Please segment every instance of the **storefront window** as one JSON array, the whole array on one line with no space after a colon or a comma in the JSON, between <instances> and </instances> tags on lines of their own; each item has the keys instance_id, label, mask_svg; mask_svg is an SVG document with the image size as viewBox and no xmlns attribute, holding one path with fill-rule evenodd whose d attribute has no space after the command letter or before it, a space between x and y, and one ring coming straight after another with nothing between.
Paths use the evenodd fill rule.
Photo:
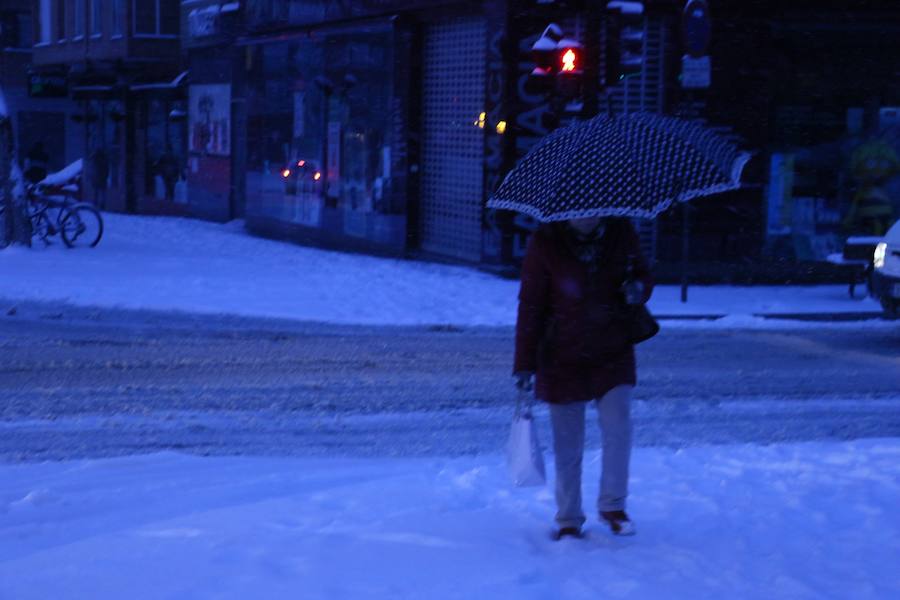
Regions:
<instances>
[{"instance_id":1,"label":"storefront window","mask_svg":"<svg viewBox=\"0 0 900 600\"><path fill-rule=\"evenodd\" d=\"M840 253L847 236L881 236L900 215L900 107L841 107L837 117L827 118L818 112L814 118L792 106L782 106L776 114L776 122L786 141L793 141L772 154L768 193L768 232L771 239L789 242L790 247L781 250L801 260L824 260L831 254ZM823 123L843 130L831 139L822 136Z\"/></svg>"},{"instance_id":2,"label":"storefront window","mask_svg":"<svg viewBox=\"0 0 900 600\"><path fill-rule=\"evenodd\" d=\"M155 99L147 101L147 117L145 155L146 164L145 193L158 200L170 202L180 202L184 200L181 196L185 175L185 162L186 134L184 120L172 116L182 114L184 110L183 102Z\"/></svg>"},{"instance_id":3,"label":"storefront window","mask_svg":"<svg viewBox=\"0 0 900 600\"><path fill-rule=\"evenodd\" d=\"M108 208L107 198L111 189L120 187L122 182L120 161L121 153L121 129L124 116L121 102L95 100L87 103L85 115L88 135L86 160L84 166L84 177L89 186L90 194L86 199L102 208Z\"/></svg>"},{"instance_id":4,"label":"storefront window","mask_svg":"<svg viewBox=\"0 0 900 600\"><path fill-rule=\"evenodd\" d=\"M32 34L32 23L31 16L28 12L10 11L0 11L0 48L13 48L22 49L29 48L33 45Z\"/></svg>"},{"instance_id":5,"label":"storefront window","mask_svg":"<svg viewBox=\"0 0 900 600\"><path fill-rule=\"evenodd\" d=\"M372 30L322 34L314 38L269 44L257 49L253 57L261 63L255 70L249 99L247 200L249 213L317 227L322 224L322 209L335 209L346 213L391 212L386 202L391 181L390 109L393 90L390 28L384 27Z\"/></svg>"},{"instance_id":6,"label":"storefront window","mask_svg":"<svg viewBox=\"0 0 900 600\"><path fill-rule=\"evenodd\" d=\"M887 84L893 79L896 61L871 59L884 54L883 45L892 38L878 33L878 28L846 24L822 29L816 22L780 22L774 30L777 52L772 61L775 77L779 84L774 91L772 134L773 143L767 199L768 209L768 242L774 254L802 260L819 261L840 256L847 237L879 237L900 215L900 97L896 87Z\"/></svg>"}]
</instances>

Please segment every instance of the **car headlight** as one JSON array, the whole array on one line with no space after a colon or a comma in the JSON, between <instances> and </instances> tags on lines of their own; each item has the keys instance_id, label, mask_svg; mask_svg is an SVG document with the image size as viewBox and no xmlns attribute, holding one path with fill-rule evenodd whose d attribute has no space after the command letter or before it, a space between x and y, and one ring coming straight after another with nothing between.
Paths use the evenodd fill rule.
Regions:
<instances>
[{"instance_id":1,"label":"car headlight","mask_svg":"<svg viewBox=\"0 0 900 600\"><path fill-rule=\"evenodd\" d=\"M887 244L884 242L882 242L877 244L874 251L873 264L874 268L879 269L884 267L885 263L885 259L887 251Z\"/></svg>"}]
</instances>

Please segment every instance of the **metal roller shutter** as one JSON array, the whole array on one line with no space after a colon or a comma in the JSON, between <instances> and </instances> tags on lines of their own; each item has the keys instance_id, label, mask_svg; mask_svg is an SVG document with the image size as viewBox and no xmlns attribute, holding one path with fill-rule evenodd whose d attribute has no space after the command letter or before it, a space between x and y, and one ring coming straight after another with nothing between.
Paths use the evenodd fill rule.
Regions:
<instances>
[{"instance_id":1,"label":"metal roller shutter","mask_svg":"<svg viewBox=\"0 0 900 600\"><path fill-rule=\"evenodd\" d=\"M644 18L644 44L643 69L640 74L629 77L622 83L610 89L608 95L609 108L613 115L623 115L638 112L662 113L664 108L665 64L665 49L668 32L663 19L655 17ZM635 226L640 236L643 255L651 262L656 260L657 223L656 219L634 219Z\"/></svg>"},{"instance_id":2,"label":"metal roller shutter","mask_svg":"<svg viewBox=\"0 0 900 600\"><path fill-rule=\"evenodd\" d=\"M622 83L609 89L610 107L614 115L620 115L641 112L662 113L664 106L665 65L664 56L667 30L662 19L654 17L644 18L643 71L628 78Z\"/></svg>"},{"instance_id":3,"label":"metal roller shutter","mask_svg":"<svg viewBox=\"0 0 900 600\"><path fill-rule=\"evenodd\" d=\"M475 124L485 105L486 35L485 21L480 18L461 18L427 26L425 31L423 77L423 130L420 220L421 249L434 253L467 260L477 261L481 259L484 144L484 131Z\"/></svg>"}]
</instances>

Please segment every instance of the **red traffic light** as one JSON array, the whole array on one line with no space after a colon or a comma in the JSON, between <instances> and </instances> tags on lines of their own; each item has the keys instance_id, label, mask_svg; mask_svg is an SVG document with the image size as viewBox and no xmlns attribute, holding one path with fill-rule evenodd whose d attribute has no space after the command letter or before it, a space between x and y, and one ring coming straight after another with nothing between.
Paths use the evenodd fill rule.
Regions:
<instances>
[{"instance_id":1,"label":"red traffic light","mask_svg":"<svg viewBox=\"0 0 900 600\"><path fill-rule=\"evenodd\" d=\"M566 72L576 71L576 60L577 58L575 52L571 49L569 49L562 55L561 60L562 64L561 71Z\"/></svg>"},{"instance_id":2,"label":"red traffic light","mask_svg":"<svg viewBox=\"0 0 900 600\"><path fill-rule=\"evenodd\" d=\"M579 96L582 91L582 47L579 42L569 39L562 39L558 44L559 69L557 75L557 91L562 98L573 99Z\"/></svg>"},{"instance_id":3,"label":"red traffic light","mask_svg":"<svg viewBox=\"0 0 900 600\"><path fill-rule=\"evenodd\" d=\"M582 46L579 42L569 39L564 39L557 43L557 51L559 59L559 65L558 69L560 73L576 74L580 74L582 70Z\"/></svg>"}]
</instances>

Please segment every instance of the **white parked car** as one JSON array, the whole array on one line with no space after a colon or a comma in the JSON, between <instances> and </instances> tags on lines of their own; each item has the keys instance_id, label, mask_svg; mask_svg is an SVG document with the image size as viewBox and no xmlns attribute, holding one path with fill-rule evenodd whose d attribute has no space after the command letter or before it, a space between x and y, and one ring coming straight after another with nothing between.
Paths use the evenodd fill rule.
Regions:
<instances>
[{"instance_id":1,"label":"white parked car","mask_svg":"<svg viewBox=\"0 0 900 600\"><path fill-rule=\"evenodd\" d=\"M871 282L871 291L874 297L879 300L887 316L895 318L900 316L900 221L896 221L875 249Z\"/></svg>"}]
</instances>

